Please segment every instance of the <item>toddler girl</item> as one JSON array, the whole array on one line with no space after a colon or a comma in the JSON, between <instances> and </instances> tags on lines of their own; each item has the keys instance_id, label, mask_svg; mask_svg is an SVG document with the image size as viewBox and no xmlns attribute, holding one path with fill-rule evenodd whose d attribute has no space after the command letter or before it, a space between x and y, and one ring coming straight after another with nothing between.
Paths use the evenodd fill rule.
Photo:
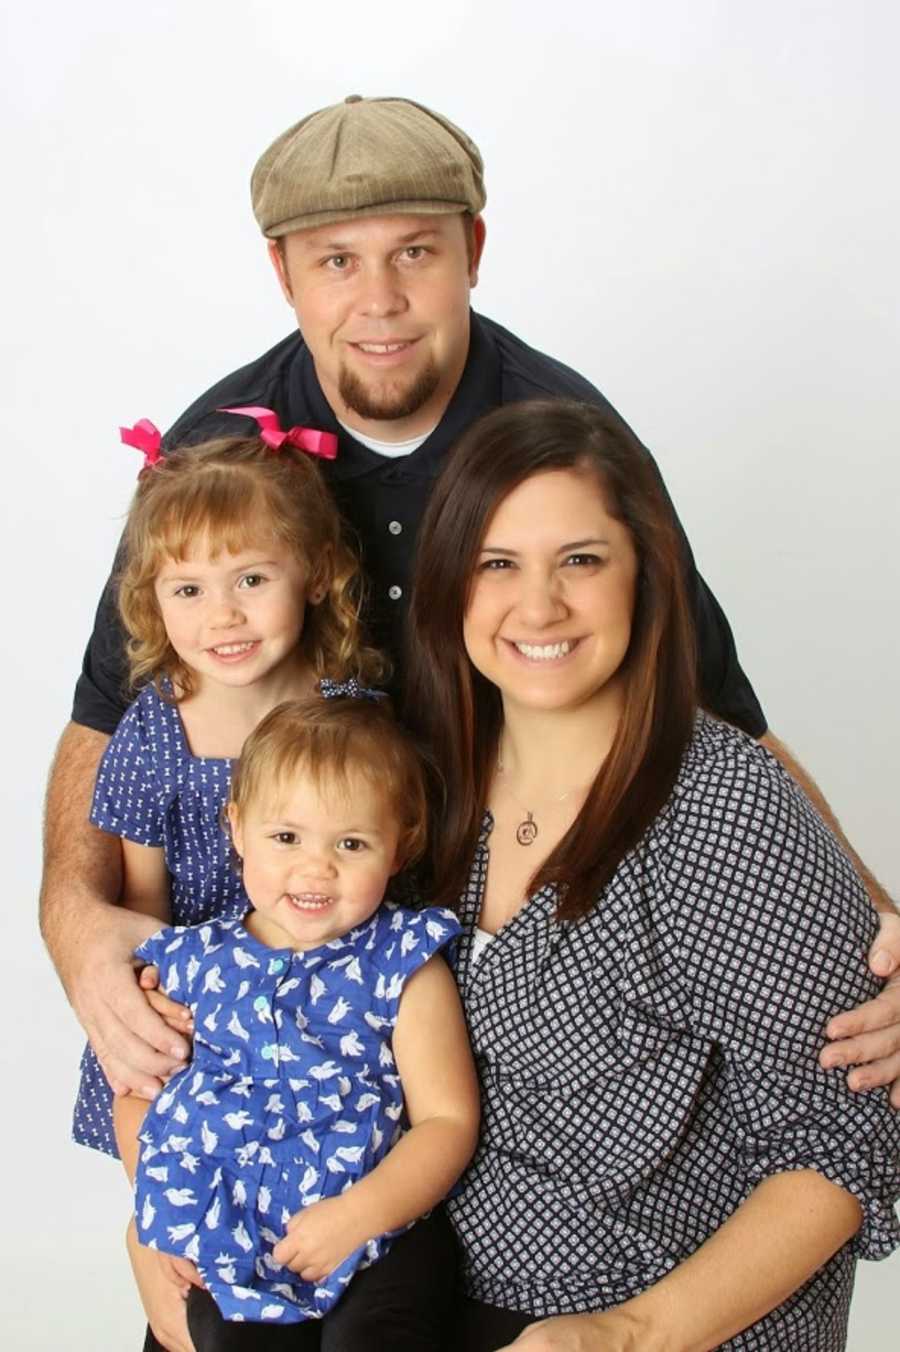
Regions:
<instances>
[{"instance_id":1,"label":"toddler girl","mask_svg":"<svg viewBox=\"0 0 900 1352\"><path fill-rule=\"evenodd\" d=\"M187 1318L197 1352L281 1346L283 1334L259 1325L317 1321L334 1307L354 1273L379 1259L392 1236L444 1197L474 1150L478 1123L476 1083L455 983L438 953L460 930L450 911L396 907L382 901L390 876L421 854L425 835L425 794L416 751L381 699L351 683L322 685L333 698L292 701L275 708L245 741L226 812L250 907L245 916L164 929L139 946L137 958L158 967L163 990L190 1006L195 1026L193 1057L152 1105L129 1097L116 1099L116 1130L126 1167L135 1175L137 1228L141 1242L196 1264L207 1290L191 1289ZM364 1347L426 1349L421 1333L404 1334L393 1272L392 1301L381 1301L367 1288ZM310 1322L293 1334L292 1348L318 1347L319 1326ZM353 1308L351 1295L324 1327Z\"/></svg>"},{"instance_id":2,"label":"toddler girl","mask_svg":"<svg viewBox=\"0 0 900 1352\"><path fill-rule=\"evenodd\" d=\"M132 684L143 687L114 734L99 768L91 816L93 824L122 838L125 904L165 921L191 925L216 916L241 917L247 906L245 892L229 863L220 818L228 793L231 767L248 733L276 703L310 692L320 676L378 675L377 655L362 646L358 622L360 581L357 564L343 542L338 512L313 460L290 441L292 437L327 455L325 435L298 428L289 434L273 431L267 410L253 409L263 425L263 437L222 439L160 456L158 432L145 420L122 436L145 451L145 463L126 525L117 603L127 634ZM86 1049L74 1125L75 1140L115 1155L110 1090L92 1050Z\"/></svg>"}]
</instances>

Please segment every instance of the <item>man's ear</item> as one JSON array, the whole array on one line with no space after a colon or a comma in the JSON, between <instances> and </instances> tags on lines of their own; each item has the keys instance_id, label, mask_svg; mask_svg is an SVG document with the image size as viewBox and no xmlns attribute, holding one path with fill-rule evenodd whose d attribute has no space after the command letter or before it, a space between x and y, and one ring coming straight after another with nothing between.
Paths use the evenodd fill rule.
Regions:
<instances>
[{"instance_id":1,"label":"man's ear","mask_svg":"<svg viewBox=\"0 0 900 1352\"><path fill-rule=\"evenodd\" d=\"M267 246L268 255L277 276L280 288L288 304L293 305L293 298L286 260L286 246L283 240L269 240Z\"/></svg>"},{"instance_id":2,"label":"man's ear","mask_svg":"<svg viewBox=\"0 0 900 1352\"><path fill-rule=\"evenodd\" d=\"M471 242L469 262L469 275L470 287L474 288L478 281L478 272L484 248L486 233L486 227L482 216L478 215L474 217L471 230Z\"/></svg>"}]
</instances>

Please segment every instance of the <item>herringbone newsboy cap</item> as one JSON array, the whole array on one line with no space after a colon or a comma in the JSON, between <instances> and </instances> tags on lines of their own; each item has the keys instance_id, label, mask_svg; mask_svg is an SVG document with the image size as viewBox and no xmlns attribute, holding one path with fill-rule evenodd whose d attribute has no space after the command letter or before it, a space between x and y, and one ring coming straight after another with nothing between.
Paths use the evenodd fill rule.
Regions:
<instances>
[{"instance_id":1,"label":"herringbone newsboy cap","mask_svg":"<svg viewBox=\"0 0 900 1352\"><path fill-rule=\"evenodd\" d=\"M274 239L293 231L362 216L408 213L424 214L479 213L485 202L482 159L476 145L450 121L418 103L399 98L365 98L352 94L341 103L312 113L280 135L258 160L251 178L252 207L264 235Z\"/></svg>"}]
</instances>

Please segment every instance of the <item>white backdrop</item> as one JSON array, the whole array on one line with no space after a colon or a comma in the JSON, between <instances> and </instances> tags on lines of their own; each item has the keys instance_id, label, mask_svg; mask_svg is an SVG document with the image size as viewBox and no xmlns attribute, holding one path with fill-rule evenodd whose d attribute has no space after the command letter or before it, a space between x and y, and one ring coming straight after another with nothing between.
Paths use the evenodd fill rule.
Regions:
<instances>
[{"instance_id":1,"label":"white backdrop","mask_svg":"<svg viewBox=\"0 0 900 1352\"><path fill-rule=\"evenodd\" d=\"M656 453L704 571L726 608L771 723L817 776L862 854L896 892L900 887L895 767L900 757L897 701L898 326L898 10L891 0L729 0L449 3L436 7L344 3L317 7L274 0L95 0L14 7L4 8L3 368L9 381L2 400L7 561L3 631L7 770L2 787L8 868L3 1036L1 1323L9 1349L137 1349L140 1323L121 1248L128 1196L117 1166L67 1142L80 1036L35 934L41 786L136 471L136 456L117 446L116 425L147 415L165 427L202 388L289 332L292 317L277 292L249 208L248 172L268 141L303 114L351 93L408 95L447 113L476 139L486 158L488 243L477 306L598 383ZM886 1352L895 1346L891 1296L900 1275L900 1256L860 1271L851 1352Z\"/></svg>"}]
</instances>

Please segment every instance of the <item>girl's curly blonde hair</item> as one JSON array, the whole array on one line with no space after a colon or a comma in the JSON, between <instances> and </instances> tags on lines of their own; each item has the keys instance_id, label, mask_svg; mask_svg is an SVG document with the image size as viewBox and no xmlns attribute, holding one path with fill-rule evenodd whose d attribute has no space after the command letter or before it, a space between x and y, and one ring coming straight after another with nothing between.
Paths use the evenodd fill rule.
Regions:
<instances>
[{"instance_id":1,"label":"girl's curly blonde hair","mask_svg":"<svg viewBox=\"0 0 900 1352\"><path fill-rule=\"evenodd\" d=\"M155 581L164 562L186 558L197 540L209 539L214 549L236 553L271 539L289 548L308 571L307 592L325 591L321 603L307 606L301 642L315 673L344 679L357 674L367 681L384 676L385 660L363 641L360 619L362 580L357 560L345 542L339 513L317 468L306 454L288 445L273 453L259 438L223 438L175 450L142 472L128 518L124 539L124 565L118 577L118 607L128 635L127 653L132 687L151 679L162 696L176 702L193 692L192 671L181 661L169 642L155 594ZM167 678L171 691L161 684Z\"/></svg>"}]
</instances>

